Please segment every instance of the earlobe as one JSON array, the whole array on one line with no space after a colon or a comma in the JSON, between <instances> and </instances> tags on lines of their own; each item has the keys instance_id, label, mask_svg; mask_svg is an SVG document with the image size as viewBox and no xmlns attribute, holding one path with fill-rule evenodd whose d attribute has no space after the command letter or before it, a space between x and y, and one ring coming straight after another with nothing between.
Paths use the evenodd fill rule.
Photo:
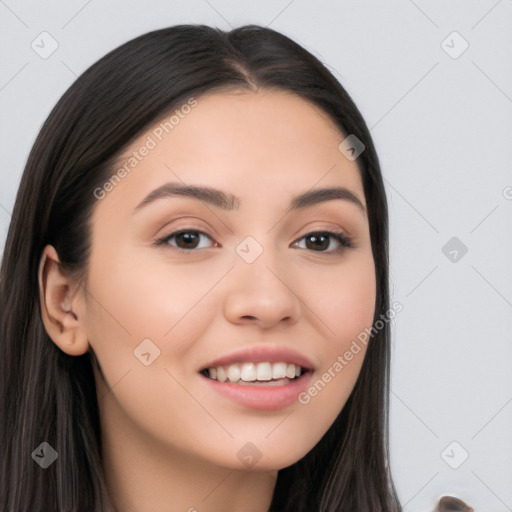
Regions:
<instances>
[{"instance_id":1,"label":"earlobe","mask_svg":"<svg viewBox=\"0 0 512 512\"><path fill-rule=\"evenodd\" d=\"M86 353L89 347L83 323L83 316L80 311L80 291L78 285L62 272L58 255L53 246L47 245L43 251L39 266L38 275L40 306L42 321L46 331L55 344L63 351L69 355L76 356Z\"/></svg>"}]
</instances>

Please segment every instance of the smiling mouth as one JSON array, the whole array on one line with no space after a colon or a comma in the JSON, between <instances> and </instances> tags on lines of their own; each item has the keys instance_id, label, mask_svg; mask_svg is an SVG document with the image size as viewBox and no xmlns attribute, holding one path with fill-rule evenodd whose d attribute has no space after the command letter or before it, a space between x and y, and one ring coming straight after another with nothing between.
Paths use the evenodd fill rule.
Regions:
<instances>
[{"instance_id":1,"label":"smiling mouth","mask_svg":"<svg viewBox=\"0 0 512 512\"><path fill-rule=\"evenodd\" d=\"M275 363L265 362L246 362L244 363L236 363L225 366L219 366L204 369L199 373L210 379L223 383L230 383L243 385L270 386L284 385L297 380L304 374L309 371L293 363L279 362Z\"/></svg>"}]
</instances>

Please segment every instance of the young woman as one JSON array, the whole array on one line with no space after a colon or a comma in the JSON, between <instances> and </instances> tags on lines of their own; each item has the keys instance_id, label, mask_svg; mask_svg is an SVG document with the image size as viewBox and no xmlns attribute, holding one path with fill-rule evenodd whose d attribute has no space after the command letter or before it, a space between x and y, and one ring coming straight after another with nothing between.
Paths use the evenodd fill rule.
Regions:
<instances>
[{"instance_id":1,"label":"young woman","mask_svg":"<svg viewBox=\"0 0 512 512\"><path fill-rule=\"evenodd\" d=\"M270 512L400 511L390 474L387 437L390 323L397 306L390 304L388 285L388 221L386 199L377 155L365 122L346 91L314 56L277 31L250 25L227 32L204 26L182 25L147 33L110 52L79 77L54 108L35 142L22 178L3 255L0 296L2 358L0 399L2 455L0 509L7 511L108 511Z\"/></svg>"}]
</instances>

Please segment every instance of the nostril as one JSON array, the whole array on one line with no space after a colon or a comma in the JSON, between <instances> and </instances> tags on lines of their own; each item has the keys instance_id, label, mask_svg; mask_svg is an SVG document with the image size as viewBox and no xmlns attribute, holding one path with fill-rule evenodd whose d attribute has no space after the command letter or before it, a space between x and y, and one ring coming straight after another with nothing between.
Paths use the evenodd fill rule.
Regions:
<instances>
[{"instance_id":1,"label":"nostril","mask_svg":"<svg viewBox=\"0 0 512 512\"><path fill-rule=\"evenodd\" d=\"M474 512L474 509L465 504L463 501L457 498L448 496L443 496L439 501L436 512Z\"/></svg>"}]
</instances>

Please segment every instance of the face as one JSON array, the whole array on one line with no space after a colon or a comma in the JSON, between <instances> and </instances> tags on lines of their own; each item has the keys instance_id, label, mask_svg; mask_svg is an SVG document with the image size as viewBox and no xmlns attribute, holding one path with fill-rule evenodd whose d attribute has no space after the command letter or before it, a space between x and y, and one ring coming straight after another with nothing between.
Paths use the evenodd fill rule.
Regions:
<instances>
[{"instance_id":1,"label":"face","mask_svg":"<svg viewBox=\"0 0 512 512\"><path fill-rule=\"evenodd\" d=\"M344 137L324 113L292 93L261 91L218 93L201 96L166 126L158 122L120 157L120 167L132 157L131 163L101 190L92 218L92 246L82 320L90 346L94 351L110 389L99 401L103 423L116 430L136 432L164 454L188 457L229 468L259 470L279 469L294 463L314 447L339 414L355 384L365 354L364 345L348 359L353 340L373 321L376 288L375 274L364 193L358 167L337 149ZM191 188L180 193L168 185L216 189L195 198ZM341 189L328 195L310 194L326 187Z\"/></svg>"}]
</instances>

